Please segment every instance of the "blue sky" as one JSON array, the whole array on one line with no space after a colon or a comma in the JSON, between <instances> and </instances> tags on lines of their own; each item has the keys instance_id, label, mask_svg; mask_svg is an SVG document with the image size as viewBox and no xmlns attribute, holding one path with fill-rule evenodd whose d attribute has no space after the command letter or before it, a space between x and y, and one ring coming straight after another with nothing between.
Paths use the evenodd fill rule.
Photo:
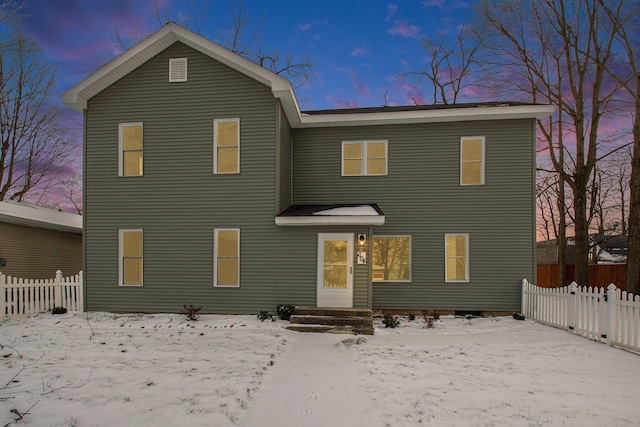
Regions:
<instances>
[{"instance_id":1,"label":"blue sky","mask_svg":"<svg viewBox=\"0 0 640 427\"><path fill-rule=\"evenodd\" d=\"M244 0L243 5L254 25L263 21L260 41L265 51L278 50L281 54L310 55L314 72L307 84L295 90L303 110L379 106L384 104L386 93L389 105L409 105L415 103L430 103L429 97L414 81L399 81L396 77L404 72L422 70L426 57L419 41L425 37L436 37L438 33L453 34L469 13L472 1L427 0L401 1L340 1ZM158 27L153 18L153 0L26 0L26 16L21 25L25 35L33 38L43 50L46 59L58 67L58 94L62 93L97 69L114 50L115 27L123 34L131 32L148 34ZM216 42L222 28L229 26L233 0L207 1L208 7L203 34ZM171 8L175 19L190 9L191 0L157 0L164 17Z\"/></svg>"}]
</instances>

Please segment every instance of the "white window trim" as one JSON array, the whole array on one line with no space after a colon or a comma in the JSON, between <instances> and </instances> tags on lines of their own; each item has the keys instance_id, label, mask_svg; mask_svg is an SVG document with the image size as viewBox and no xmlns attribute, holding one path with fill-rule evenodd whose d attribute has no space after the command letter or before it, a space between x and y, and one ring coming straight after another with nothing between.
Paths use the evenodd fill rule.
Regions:
<instances>
[{"instance_id":1,"label":"white window trim","mask_svg":"<svg viewBox=\"0 0 640 427\"><path fill-rule=\"evenodd\" d=\"M144 283L144 233L143 229L119 229L118 246L118 286L123 287L142 287ZM124 256L123 251L123 234L126 232L142 232L142 266L143 272L142 279L142 283L138 284L124 284L123 265L123 260Z\"/></svg>"},{"instance_id":2,"label":"white window trim","mask_svg":"<svg viewBox=\"0 0 640 427\"><path fill-rule=\"evenodd\" d=\"M213 174L236 174L240 173L240 142L241 138L240 131L240 118L228 118L224 119L214 119L213 132ZM217 132L218 123L223 123L226 122L237 122L238 126L238 135L237 148L238 152L237 161L237 172L218 172L217 157L218 149L217 142L218 130Z\"/></svg>"},{"instance_id":3,"label":"white window trim","mask_svg":"<svg viewBox=\"0 0 640 427\"><path fill-rule=\"evenodd\" d=\"M460 144L459 165L460 173L459 171L460 185L464 186L485 185L485 144L485 136L468 136L460 138ZM479 139L482 141L482 148L481 171L481 183L463 184L463 142L466 140L476 140Z\"/></svg>"},{"instance_id":4,"label":"white window trim","mask_svg":"<svg viewBox=\"0 0 640 427\"><path fill-rule=\"evenodd\" d=\"M373 235L371 242L371 252L370 259L373 266L373 239L377 237L409 237L410 241L409 248L409 280L373 280L373 277L370 278L372 283L412 283L412 253L413 239L412 235L408 234L395 234L393 235Z\"/></svg>"},{"instance_id":5,"label":"white window trim","mask_svg":"<svg viewBox=\"0 0 640 427\"><path fill-rule=\"evenodd\" d=\"M388 175L388 140L349 140L345 141L342 141L341 148L341 176L346 176L350 177L355 176L384 176ZM369 174L367 168L367 147L369 143L384 143L385 149L385 174ZM348 144L360 144L361 148L362 170L360 174L354 175L345 175L344 164L344 146Z\"/></svg>"},{"instance_id":6,"label":"white window trim","mask_svg":"<svg viewBox=\"0 0 640 427\"><path fill-rule=\"evenodd\" d=\"M144 176L144 126L143 122L132 122L130 123L119 123L118 132L118 176L121 177L132 178ZM142 126L142 148L143 162L142 171L141 175L124 175L123 154L124 151L123 146L123 128L131 126Z\"/></svg>"},{"instance_id":7,"label":"white window trim","mask_svg":"<svg viewBox=\"0 0 640 427\"><path fill-rule=\"evenodd\" d=\"M213 287L230 288L239 288L241 279L240 276L241 251L240 246L240 228L214 228L213 237L214 241L213 262ZM218 231L237 231L238 261L238 272L237 270L238 284L236 285L219 285L217 280L218 274L217 260L218 260Z\"/></svg>"},{"instance_id":8,"label":"white window trim","mask_svg":"<svg viewBox=\"0 0 640 427\"><path fill-rule=\"evenodd\" d=\"M186 57L184 58L170 58L169 61L169 82L186 82L187 80L187 74L188 70L187 67L188 63L188 59ZM184 63L184 77L180 78L174 78L173 75L173 68L175 64L181 64L179 63Z\"/></svg>"},{"instance_id":9,"label":"white window trim","mask_svg":"<svg viewBox=\"0 0 640 427\"><path fill-rule=\"evenodd\" d=\"M445 283L469 283L470 279L470 268L469 237L469 233L446 233L444 240L444 265ZM458 237L461 236L465 236L465 249L466 259L465 268L465 272L466 280L452 280L448 279L447 274L447 248L446 246L448 237Z\"/></svg>"}]
</instances>

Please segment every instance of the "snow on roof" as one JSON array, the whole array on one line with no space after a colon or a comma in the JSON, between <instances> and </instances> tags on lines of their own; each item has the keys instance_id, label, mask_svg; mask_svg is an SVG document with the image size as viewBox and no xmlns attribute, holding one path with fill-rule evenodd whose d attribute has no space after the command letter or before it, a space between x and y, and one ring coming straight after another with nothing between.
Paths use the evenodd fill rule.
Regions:
<instances>
[{"instance_id":1,"label":"snow on roof","mask_svg":"<svg viewBox=\"0 0 640 427\"><path fill-rule=\"evenodd\" d=\"M370 205L361 205L359 206L354 206L333 208L331 209L314 212L313 215L328 216L376 216L380 214Z\"/></svg>"},{"instance_id":2,"label":"snow on roof","mask_svg":"<svg viewBox=\"0 0 640 427\"><path fill-rule=\"evenodd\" d=\"M21 202L9 201L0 201L0 222L49 229L53 230L70 232L78 234L82 234L82 216L75 214L59 211L49 208Z\"/></svg>"}]
</instances>

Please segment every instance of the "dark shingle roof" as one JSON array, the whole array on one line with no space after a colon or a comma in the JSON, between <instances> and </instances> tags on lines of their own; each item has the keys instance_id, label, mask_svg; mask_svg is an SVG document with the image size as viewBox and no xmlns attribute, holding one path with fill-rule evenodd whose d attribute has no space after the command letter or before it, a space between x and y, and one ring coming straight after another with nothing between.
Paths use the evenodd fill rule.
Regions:
<instances>
[{"instance_id":1,"label":"dark shingle roof","mask_svg":"<svg viewBox=\"0 0 640 427\"><path fill-rule=\"evenodd\" d=\"M496 107L501 106L530 106L539 104L519 102L508 101L504 102L488 102L472 103L450 104L423 105L403 106L390 106L370 107L356 108L336 109L318 110L302 111L301 114L314 115L337 114L349 114L395 112L438 110L469 108Z\"/></svg>"}]
</instances>

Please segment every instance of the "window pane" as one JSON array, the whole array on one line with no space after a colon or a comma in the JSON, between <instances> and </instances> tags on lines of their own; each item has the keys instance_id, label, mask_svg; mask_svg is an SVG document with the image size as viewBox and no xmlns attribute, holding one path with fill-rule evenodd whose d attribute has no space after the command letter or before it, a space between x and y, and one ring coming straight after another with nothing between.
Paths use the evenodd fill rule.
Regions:
<instances>
[{"instance_id":1,"label":"window pane","mask_svg":"<svg viewBox=\"0 0 640 427\"><path fill-rule=\"evenodd\" d=\"M447 243L446 241L447 249L447 256L449 257L462 256L466 256L466 236L462 235L453 235L451 236L447 236Z\"/></svg>"},{"instance_id":2,"label":"window pane","mask_svg":"<svg viewBox=\"0 0 640 427\"><path fill-rule=\"evenodd\" d=\"M123 176L142 176L143 172L143 151L124 151L123 154Z\"/></svg>"},{"instance_id":3,"label":"window pane","mask_svg":"<svg viewBox=\"0 0 640 427\"><path fill-rule=\"evenodd\" d=\"M218 147L233 147L238 146L239 136L238 128L240 124L236 121L232 121L226 122L219 121L217 124L217 143Z\"/></svg>"},{"instance_id":4,"label":"window pane","mask_svg":"<svg viewBox=\"0 0 640 427\"><path fill-rule=\"evenodd\" d=\"M231 148L222 148L218 149L217 168L217 173L234 173L238 172L238 147Z\"/></svg>"},{"instance_id":5,"label":"window pane","mask_svg":"<svg viewBox=\"0 0 640 427\"><path fill-rule=\"evenodd\" d=\"M386 156L386 143L368 143L367 146L367 155L369 159L374 158L385 158Z\"/></svg>"},{"instance_id":6,"label":"window pane","mask_svg":"<svg viewBox=\"0 0 640 427\"><path fill-rule=\"evenodd\" d=\"M374 236L372 250L373 274L372 281L383 281L387 280L406 281L411 280L411 236Z\"/></svg>"},{"instance_id":7,"label":"window pane","mask_svg":"<svg viewBox=\"0 0 640 427\"><path fill-rule=\"evenodd\" d=\"M122 150L143 150L143 127L139 125L133 126L122 126Z\"/></svg>"},{"instance_id":8,"label":"window pane","mask_svg":"<svg viewBox=\"0 0 640 427\"><path fill-rule=\"evenodd\" d=\"M362 173L362 160L346 160L345 158L344 163L344 175L361 175Z\"/></svg>"},{"instance_id":9,"label":"window pane","mask_svg":"<svg viewBox=\"0 0 640 427\"><path fill-rule=\"evenodd\" d=\"M482 140L478 139L473 140L464 140L462 143L462 161L468 161L472 160L481 161L482 159Z\"/></svg>"},{"instance_id":10,"label":"window pane","mask_svg":"<svg viewBox=\"0 0 640 427\"><path fill-rule=\"evenodd\" d=\"M143 270L143 260L140 258L125 258L123 261L123 285L132 284L142 284Z\"/></svg>"},{"instance_id":11,"label":"window pane","mask_svg":"<svg viewBox=\"0 0 640 427\"><path fill-rule=\"evenodd\" d=\"M382 175L386 174L386 159L369 159L367 163L367 175Z\"/></svg>"},{"instance_id":12,"label":"window pane","mask_svg":"<svg viewBox=\"0 0 640 427\"><path fill-rule=\"evenodd\" d=\"M217 253L219 257L238 257L238 231L218 231L218 251Z\"/></svg>"},{"instance_id":13,"label":"window pane","mask_svg":"<svg viewBox=\"0 0 640 427\"><path fill-rule=\"evenodd\" d=\"M343 159L362 159L362 143L344 143L343 146Z\"/></svg>"},{"instance_id":14,"label":"window pane","mask_svg":"<svg viewBox=\"0 0 640 427\"><path fill-rule=\"evenodd\" d=\"M325 265L324 270L324 276L323 287L328 288L347 288L347 265Z\"/></svg>"},{"instance_id":15,"label":"window pane","mask_svg":"<svg viewBox=\"0 0 640 427\"><path fill-rule=\"evenodd\" d=\"M124 257L142 257L142 232L138 231L130 231L124 232L122 234L123 243L122 241L122 253Z\"/></svg>"},{"instance_id":16,"label":"window pane","mask_svg":"<svg viewBox=\"0 0 640 427\"><path fill-rule=\"evenodd\" d=\"M218 258L218 264L217 277L218 285L239 285L238 270L239 262L238 258Z\"/></svg>"},{"instance_id":17,"label":"window pane","mask_svg":"<svg viewBox=\"0 0 640 427\"><path fill-rule=\"evenodd\" d=\"M462 184L482 184L482 162L466 162L462 164Z\"/></svg>"}]
</instances>

